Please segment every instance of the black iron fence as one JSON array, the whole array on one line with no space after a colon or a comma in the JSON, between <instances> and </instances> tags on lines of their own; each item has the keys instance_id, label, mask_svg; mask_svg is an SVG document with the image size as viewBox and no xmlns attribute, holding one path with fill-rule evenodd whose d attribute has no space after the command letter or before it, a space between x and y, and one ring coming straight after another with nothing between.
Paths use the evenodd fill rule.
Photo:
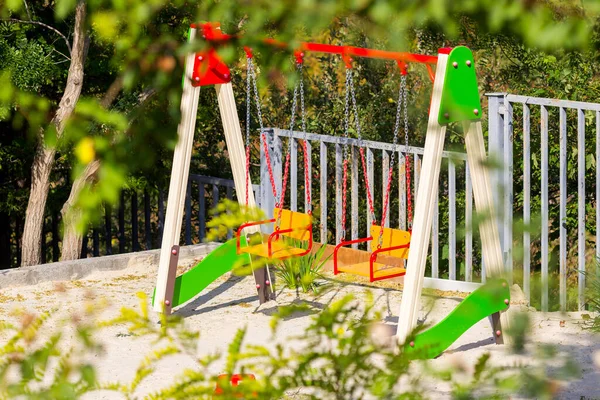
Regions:
<instances>
[{"instance_id":1,"label":"black iron fence","mask_svg":"<svg viewBox=\"0 0 600 400\"><path fill-rule=\"evenodd\" d=\"M166 206L166 191L160 190L149 191L124 190L121 194L119 206L113 208L108 206L103 208L100 220L89 229L83 240L81 252L82 258L126 253L160 248L163 231ZM189 175L181 242L187 245L200 243L206 238L206 222L210 217L210 211L222 198L235 199L235 192L233 180L197 175ZM5 231L0 244L0 251L3 255L0 267L11 268L19 266L21 262L21 239L23 231L24 216L19 216L3 223ZM46 215L42 244L42 263L59 261L62 246L61 214L57 212ZM253 185L254 195L259 196L259 185Z\"/></svg>"}]
</instances>

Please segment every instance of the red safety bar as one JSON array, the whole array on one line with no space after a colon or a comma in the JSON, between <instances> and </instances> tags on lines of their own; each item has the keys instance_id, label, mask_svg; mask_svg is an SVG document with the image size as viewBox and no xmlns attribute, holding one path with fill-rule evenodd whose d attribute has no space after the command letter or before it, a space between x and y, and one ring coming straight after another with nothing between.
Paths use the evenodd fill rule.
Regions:
<instances>
[{"instance_id":1,"label":"red safety bar","mask_svg":"<svg viewBox=\"0 0 600 400\"><path fill-rule=\"evenodd\" d=\"M369 276L370 282L398 277L405 275L405 272L395 274L387 275L383 277L375 278L374 275L374 263L376 262L378 254L385 252L411 247L409 243L407 244L401 245L384 248L379 248L373 251L370 256L370 272ZM342 242L335 247L333 255L334 259L334 275L337 275L339 273L338 266L338 250L342 247L349 245L372 241L374 237L370 236L369 237L356 239Z\"/></svg>"},{"instance_id":2,"label":"red safety bar","mask_svg":"<svg viewBox=\"0 0 600 400\"><path fill-rule=\"evenodd\" d=\"M303 229L293 228L282 230L276 230L269 235L268 242L268 253L269 257L273 256L272 248L272 244L273 240L278 240L279 236L284 233L290 233L296 231L309 231L309 241L307 249L303 252L293 256L300 257L306 255L312 250L312 246L313 242L312 237L312 223L308 225ZM279 259L286 259L292 256L286 256L284 257L276 257Z\"/></svg>"},{"instance_id":3,"label":"red safety bar","mask_svg":"<svg viewBox=\"0 0 600 400\"><path fill-rule=\"evenodd\" d=\"M336 275L339 273L337 265L337 255L338 251L340 248L348 245L361 243L373 240L372 236L365 238L361 238L348 241L343 241L341 242L337 245L336 246L334 250L334 275Z\"/></svg>"},{"instance_id":4,"label":"red safety bar","mask_svg":"<svg viewBox=\"0 0 600 400\"><path fill-rule=\"evenodd\" d=\"M325 44L310 42L302 42L298 48L291 49L287 43L278 41L274 39L264 39L263 42L277 48L292 50L297 58L304 56L303 52L308 52L341 55L347 67L351 69L352 57L383 59L396 61L402 73L406 74L407 63L417 63L426 65L430 79L434 81L434 74L432 66L437 64L438 56L423 55L405 52L398 52L349 46ZM231 74L228 68L218 57L213 46L206 51L196 53L193 77L193 86L201 86L225 83L231 81ZM236 36L222 33L218 23L205 23L201 24L192 24L191 27L200 30L203 38L216 46L236 38Z\"/></svg>"},{"instance_id":5,"label":"red safety bar","mask_svg":"<svg viewBox=\"0 0 600 400\"><path fill-rule=\"evenodd\" d=\"M237 231L236 236L236 249L238 254L240 254L241 246L241 236L243 229L247 228L248 227L254 226L271 223L275 223L277 219L270 219L268 220L258 221L245 223L241 225L240 226Z\"/></svg>"},{"instance_id":6,"label":"red safety bar","mask_svg":"<svg viewBox=\"0 0 600 400\"><path fill-rule=\"evenodd\" d=\"M384 276L378 278L374 278L374 264L376 261L378 254L384 252L396 250L404 248L410 248L410 243L402 245L394 246L386 248L379 248L372 252L370 258L370 282L402 276L406 274L406 272L398 273Z\"/></svg>"},{"instance_id":7,"label":"red safety bar","mask_svg":"<svg viewBox=\"0 0 600 400\"><path fill-rule=\"evenodd\" d=\"M313 241L312 234L312 222L303 229L295 228L286 229L282 230L276 230L268 236L268 256L271 258L273 255L272 246L272 242L278 240L279 236L285 233L290 233L299 230L306 231L310 232L307 250L301 253L293 255L299 257L306 255L312 250ZM241 252L241 236L243 229L251 226L255 226L264 224L275 223L277 219L270 219L268 220L250 222L240 225L237 231L236 236L236 249L238 254L242 253ZM292 256L286 256L284 257L276 257L279 259L285 259Z\"/></svg>"}]
</instances>

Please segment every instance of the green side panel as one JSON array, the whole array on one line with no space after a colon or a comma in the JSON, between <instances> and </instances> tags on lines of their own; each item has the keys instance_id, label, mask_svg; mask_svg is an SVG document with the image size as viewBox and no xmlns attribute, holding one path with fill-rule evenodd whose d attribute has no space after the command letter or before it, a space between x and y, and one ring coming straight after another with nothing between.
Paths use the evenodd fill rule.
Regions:
<instances>
[{"instance_id":1,"label":"green side panel","mask_svg":"<svg viewBox=\"0 0 600 400\"><path fill-rule=\"evenodd\" d=\"M223 244L209 254L190 270L177 277L175 282L172 307L176 307L187 302L195 297L211 283L237 266L250 263L250 255L246 253L238 255L236 247L236 239L234 238ZM242 236L241 241L242 247L246 246L246 240Z\"/></svg>"},{"instance_id":2,"label":"green side panel","mask_svg":"<svg viewBox=\"0 0 600 400\"><path fill-rule=\"evenodd\" d=\"M474 57L470 49L464 46L458 46L451 51L448 57L448 61L446 67L444 85L442 92L440 111L438 117L438 122L442 125L452 122L471 120L480 120L482 111L475 69Z\"/></svg>"},{"instance_id":3,"label":"green side panel","mask_svg":"<svg viewBox=\"0 0 600 400\"><path fill-rule=\"evenodd\" d=\"M504 300L510 300L510 290L505 280L490 280L469 295L445 318L437 324L416 336L413 341L414 347L406 344L404 350L410 359L431 359L437 357L450 346L471 327L481 320L497 312L504 310L508 307Z\"/></svg>"}]
</instances>

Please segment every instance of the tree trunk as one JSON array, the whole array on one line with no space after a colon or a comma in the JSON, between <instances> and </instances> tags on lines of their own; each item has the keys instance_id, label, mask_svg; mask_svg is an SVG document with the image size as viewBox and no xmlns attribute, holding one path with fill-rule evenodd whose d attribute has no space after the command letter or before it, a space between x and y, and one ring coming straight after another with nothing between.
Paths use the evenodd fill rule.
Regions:
<instances>
[{"instance_id":1,"label":"tree trunk","mask_svg":"<svg viewBox=\"0 0 600 400\"><path fill-rule=\"evenodd\" d=\"M94 160L87 166L82 174L76 178L72 186L70 194L61 211L64 227L64 231L62 243L61 261L78 259L80 257L83 240L83 236L77 228L77 224L81 216L81 210L75 207L75 203L85 185L94 181L98 170L100 166L100 160Z\"/></svg>"},{"instance_id":2,"label":"tree trunk","mask_svg":"<svg viewBox=\"0 0 600 400\"><path fill-rule=\"evenodd\" d=\"M83 242L83 235L77 228L78 221L81 216L81 210L77 209L75 205L81 191L86 184L94 182L97 173L100 167L100 160L95 160L89 164L81 175L76 178L72 186L70 194L61 211L64 225L64 231L61 256L61 261L72 260L78 259L81 255L81 249ZM122 79L118 78L111 86L106 93L101 102L102 107L108 108L114 100L122 88ZM136 107L141 107L146 101L154 95L155 90L151 88L142 92L138 98L139 103Z\"/></svg>"},{"instance_id":3,"label":"tree trunk","mask_svg":"<svg viewBox=\"0 0 600 400\"><path fill-rule=\"evenodd\" d=\"M35 265L41 263L41 247L44 216L49 186L49 180L55 159L56 148L49 148L45 145L43 132L41 132L38 147L35 154L32 167L32 179L30 196L26 212L25 224L22 239L22 266ZM86 44L85 23L86 9L84 0L79 0L75 13L75 25L73 35L72 55L65 90L56 113L51 122L55 126L57 141L61 138L64 131L66 120L71 116L80 97L84 75L84 64Z\"/></svg>"}]
</instances>

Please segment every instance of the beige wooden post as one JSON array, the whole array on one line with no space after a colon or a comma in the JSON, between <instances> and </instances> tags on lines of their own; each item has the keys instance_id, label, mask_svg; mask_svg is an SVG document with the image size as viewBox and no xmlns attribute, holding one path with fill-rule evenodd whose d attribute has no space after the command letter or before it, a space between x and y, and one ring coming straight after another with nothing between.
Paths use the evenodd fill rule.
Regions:
<instances>
[{"instance_id":1,"label":"beige wooden post","mask_svg":"<svg viewBox=\"0 0 600 400\"><path fill-rule=\"evenodd\" d=\"M439 176L446 129L446 125L440 125L438 121L448 59L448 54L439 54L432 97L419 186L417 190L417 198L411 242L411 251L408 260L396 337L401 345L415 328L420 305L420 300L424 279L424 275L429 247L432 222L439 183ZM486 261L486 272L488 276L501 277L503 273L503 264L498 231L494 216L494 204L489 175L485 162L487 158L482 130L480 121L463 121L468 162L470 167L477 212L487 217L480 227L483 249L483 255ZM509 326L508 315L504 312L500 316L500 322L493 321L506 330Z\"/></svg>"},{"instance_id":2,"label":"beige wooden post","mask_svg":"<svg viewBox=\"0 0 600 400\"><path fill-rule=\"evenodd\" d=\"M505 275L499 234L494 209L494 201L487 161L487 157L481 123L480 121L464 121L463 126L468 163L470 167L475 202L477 213L484 216L479 228L482 245L482 253L485 260L486 277L501 277ZM509 329L508 312L501 312L500 317L500 324L503 330ZM503 335L505 343L509 338Z\"/></svg>"},{"instance_id":3,"label":"beige wooden post","mask_svg":"<svg viewBox=\"0 0 600 400\"><path fill-rule=\"evenodd\" d=\"M444 85L446 65L448 54L438 54L438 60L433 90L419 184L417 191L417 199L413 221L414 221L411 239L411 250L409 256L403 290L397 329L397 340L402 344L415 327L417 320L429 246L434 209L439 183L439 176L446 129L446 125L440 125L438 121L442 92Z\"/></svg>"},{"instance_id":4,"label":"beige wooden post","mask_svg":"<svg viewBox=\"0 0 600 400\"><path fill-rule=\"evenodd\" d=\"M245 145L242 134L232 85L230 82L225 84L215 85L220 113L223 126L227 149L233 174L236 193L238 193L238 200L240 204L245 204L246 176L246 165ZM248 183L249 192L248 195L248 207L255 207L255 200L251 179ZM259 227L250 227L244 230L245 233L252 233L260 231Z\"/></svg>"},{"instance_id":5,"label":"beige wooden post","mask_svg":"<svg viewBox=\"0 0 600 400\"><path fill-rule=\"evenodd\" d=\"M168 197L157 279L153 308L157 312L161 312L165 309L170 312L170 306L165 304L165 300L172 298L172 286L169 281L174 279L175 271L171 268L176 268L171 261L171 249L179 243L184 206L195 127L200 90L200 87L192 87L192 78L195 53L191 53L186 58L182 98L180 107L181 111L181 121L178 127L178 141L174 153ZM190 29L189 42L195 38L197 29Z\"/></svg>"}]
</instances>

